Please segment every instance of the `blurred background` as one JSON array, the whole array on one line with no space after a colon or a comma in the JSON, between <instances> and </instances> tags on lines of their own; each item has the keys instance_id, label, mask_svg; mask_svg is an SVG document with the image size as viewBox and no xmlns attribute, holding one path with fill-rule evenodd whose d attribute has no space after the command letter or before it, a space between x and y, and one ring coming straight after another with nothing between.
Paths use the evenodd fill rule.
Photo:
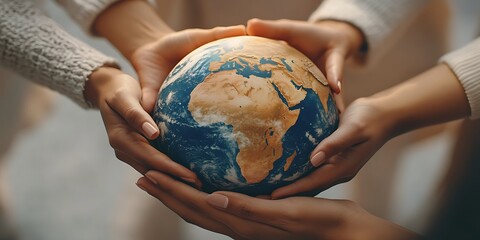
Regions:
<instances>
[{"instance_id":1,"label":"blurred background","mask_svg":"<svg viewBox=\"0 0 480 240\"><path fill-rule=\"evenodd\" d=\"M96 110L85 111L66 98L44 89L29 89L40 93L41 97L32 101L26 113L33 121L21 126L32 126L19 135L4 155L2 171L2 194L6 196L6 205L21 239L30 240L120 239L115 235L129 227L129 216L138 217L137 206L132 206L126 199L138 198L158 204L135 186L138 176L130 167L116 159L108 142L100 115ZM393 200L387 218L412 230L422 231L434 191L445 169L453 141L450 134L446 133L419 142L402 153L399 172L395 179ZM463 45L474 37L479 29L478 9L480 9L480 0L456 0L451 2L453 7L452 44L453 48ZM45 1L46 10L49 15L75 36L120 60L125 71L135 75L128 63L105 41L86 36L74 22L60 8L50 1ZM177 219L180 223L181 239L211 240L228 238L197 228ZM320 197L337 198L349 198L351 184L343 184L322 193ZM15 102L15 92L0 92L5 97L9 93L11 98ZM0 117L2 126L9 124L4 118ZM169 239L159 235L156 239ZM10 104L4 101L3 105Z\"/></svg>"}]
</instances>

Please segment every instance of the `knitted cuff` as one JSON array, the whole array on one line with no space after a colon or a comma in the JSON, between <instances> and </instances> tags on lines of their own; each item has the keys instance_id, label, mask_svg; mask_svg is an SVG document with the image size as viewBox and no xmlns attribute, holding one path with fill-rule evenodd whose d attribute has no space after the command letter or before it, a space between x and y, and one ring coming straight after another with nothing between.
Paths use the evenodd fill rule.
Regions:
<instances>
[{"instance_id":1,"label":"knitted cuff","mask_svg":"<svg viewBox=\"0 0 480 240\"><path fill-rule=\"evenodd\" d=\"M22 1L14 1L5 5L0 5L0 63L12 69L30 79L59 92L67 96L84 108L92 107L83 96L85 83L92 72L104 65L119 67L115 61L74 38L64 31L51 20L39 13L32 5Z\"/></svg>"},{"instance_id":2,"label":"knitted cuff","mask_svg":"<svg viewBox=\"0 0 480 240\"><path fill-rule=\"evenodd\" d=\"M466 95L470 105L471 113L470 119L476 119L480 118L480 37L464 47L443 56L439 61L439 62L448 64L459 80L465 90Z\"/></svg>"}]
</instances>

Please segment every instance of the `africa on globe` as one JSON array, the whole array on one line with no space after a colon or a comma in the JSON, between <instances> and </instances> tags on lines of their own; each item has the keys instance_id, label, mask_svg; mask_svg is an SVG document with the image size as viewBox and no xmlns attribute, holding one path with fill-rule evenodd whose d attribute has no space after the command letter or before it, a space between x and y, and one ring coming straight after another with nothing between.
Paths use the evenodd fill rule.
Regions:
<instances>
[{"instance_id":1,"label":"africa on globe","mask_svg":"<svg viewBox=\"0 0 480 240\"><path fill-rule=\"evenodd\" d=\"M309 161L309 155L318 143L337 129L339 118L334 100L324 76L314 63L300 52L281 41L251 36L241 36L222 39L204 45L193 51L178 63L170 73L160 89L153 116L161 131L161 136L151 143L158 149L175 161L194 171L202 182L204 191L228 190L254 195L270 194L274 189L286 185L311 172L314 168Z\"/></svg>"}]
</instances>

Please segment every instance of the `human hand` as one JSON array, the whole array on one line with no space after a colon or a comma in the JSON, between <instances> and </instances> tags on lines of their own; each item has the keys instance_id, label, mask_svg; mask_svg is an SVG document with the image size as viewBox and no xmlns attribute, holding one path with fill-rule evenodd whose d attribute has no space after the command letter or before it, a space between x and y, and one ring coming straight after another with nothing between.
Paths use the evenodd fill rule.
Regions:
<instances>
[{"instance_id":1,"label":"human hand","mask_svg":"<svg viewBox=\"0 0 480 240\"><path fill-rule=\"evenodd\" d=\"M210 29L189 29L177 32L169 33L155 41L144 45L135 50L129 59L132 64L138 73L143 95L142 100L142 104L147 113L153 110L159 89L168 74L173 68L182 58L195 49L209 42L222 38L245 35L245 28L242 24L238 26L222 27L218 27Z\"/></svg>"},{"instance_id":2,"label":"human hand","mask_svg":"<svg viewBox=\"0 0 480 240\"><path fill-rule=\"evenodd\" d=\"M271 195L272 198L276 199L299 194L304 195L315 195L337 184L350 181L370 158L391 138L395 135L393 114L379 104L373 99L362 98L355 101L349 106L341 116L338 129L320 143L311 154L311 162L317 169L308 175L288 185L275 190Z\"/></svg>"},{"instance_id":3,"label":"human hand","mask_svg":"<svg viewBox=\"0 0 480 240\"><path fill-rule=\"evenodd\" d=\"M114 149L116 157L131 166L139 172L144 174L151 169L155 169L180 178L188 182L199 185L199 181L195 174L181 165L174 162L165 155L154 148L150 145L147 139L155 139L159 134L159 130L155 123L149 114L145 112L140 104L142 94L138 82L130 76L117 69L108 67L101 67L90 75L89 79L86 83L84 94L86 98L100 110L108 136L110 144Z\"/></svg>"},{"instance_id":4,"label":"human hand","mask_svg":"<svg viewBox=\"0 0 480 240\"><path fill-rule=\"evenodd\" d=\"M247 34L281 40L285 41L303 53L308 57L325 73L331 89L337 94L341 92L341 83L343 79L343 70L346 59L361 49L365 41L363 35L358 29L347 23L336 21L323 21L312 23L303 21L287 20L276 20L272 21L268 20L250 19L247 25Z\"/></svg>"},{"instance_id":5,"label":"human hand","mask_svg":"<svg viewBox=\"0 0 480 240\"><path fill-rule=\"evenodd\" d=\"M139 179L137 185L151 195L161 201L168 207L188 222L218 233L224 234L236 239L260 239L264 240L273 239L347 239L413 239L414 233L371 215L353 202L345 200L333 200L305 197L294 197L278 200L272 200L256 198L233 192L218 192L211 194L204 193L159 172L149 171L144 178Z\"/></svg>"}]
</instances>

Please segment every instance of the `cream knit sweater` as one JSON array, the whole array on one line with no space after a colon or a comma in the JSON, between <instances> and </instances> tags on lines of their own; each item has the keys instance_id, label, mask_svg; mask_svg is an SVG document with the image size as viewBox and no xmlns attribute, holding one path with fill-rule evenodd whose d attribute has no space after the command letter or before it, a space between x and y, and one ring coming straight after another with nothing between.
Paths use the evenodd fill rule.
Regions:
<instances>
[{"instance_id":1,"label":"cream knit sweater","mask_svg":"<svg viewBox=\"0 0 480 240\"><path fill-rule=\"evenodd\" d=\"M366 37L368 45L368 61L373 62L380 57L389 43L391 39L395 39L395 35L402 31L402 26L417 14L421 8L435 0L325 0L311 16L309 21L317 21L325 19L333 19L348 22L354 25L360 29ZM463 48L443 56L439 61L448 64L458 77L465 91L470 104L471 112L471 118L480 118L480 39ZM91 29L91 25L97 15L111 4L119 0L56 0L65 6L70 15L75 19L88 31ZM210 0L205 2L212 4L219 1ZM157 5L160 5L160 0L157 0ZM307 1L309 5L312 1ZM157 7L161 9L162 5Z\"/></svg>"},{"instance_id":2,"label":"cream knit sweater","mask_svg":"<svg viewBox=\"0 0 480 240\"><path fill-rule=\"evenodd\" d=\"M85 83L92 72L103 65L117 66L115 61L74 38L65 32L50 19L43 15L31 2L23 0L0 0L0 64L12 69L16 72L32 80L49 87L67 96L84 108L91 106L84 97L83 92Z\"/></svg>"},{"instance_id":3,"label":"cream knit sweater","mask_svg":"<svg viewBox=\"0 0 480 240\"><path fill-rule=\"evenodd\" d=\"M363 31L367 39L371 53L375 56L375 52L393 32L398 26L412 15L415 10L425 5L429 1L425 0L326 0L318 10L311 17L312 21L324 19L334 19L344 21L351 23ZM480 37L466 46L443 56L439 61L448 65L457 76L463 87L470 105L471 113L470 118L475 119L480 118Z\"/></svg>"}]
</instances>

